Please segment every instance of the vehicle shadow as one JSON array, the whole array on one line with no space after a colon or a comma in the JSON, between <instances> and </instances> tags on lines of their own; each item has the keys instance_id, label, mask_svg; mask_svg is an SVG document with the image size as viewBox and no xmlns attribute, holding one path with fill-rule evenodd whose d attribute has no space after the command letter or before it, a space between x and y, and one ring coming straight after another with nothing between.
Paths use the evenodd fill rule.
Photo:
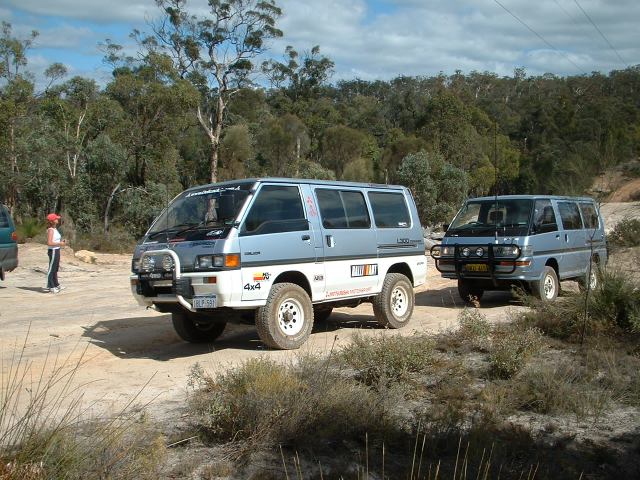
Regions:
<instances>
[{"instance_id":1,"label":"vehicle shadow","mask_svg":"<svg viewBox=\"0 0 640 480\"><path fill-rule=\"evenodd\" d=\"M416 306L421 307L463 308L468 305L460 298L456 287L447 287L442 289L432 290L427 290L417 293L415 299ZM520 306L524 303L509 291L486 291L482 297L478 305L480 309L496 308L508 306Z\"/></svg>"}]
</instances>

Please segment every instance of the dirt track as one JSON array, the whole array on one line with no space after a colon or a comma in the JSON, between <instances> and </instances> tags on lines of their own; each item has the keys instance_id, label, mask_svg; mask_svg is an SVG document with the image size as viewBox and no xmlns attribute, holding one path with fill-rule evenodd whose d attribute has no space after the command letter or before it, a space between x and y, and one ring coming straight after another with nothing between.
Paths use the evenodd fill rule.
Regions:
<instances>
[{"instance_id":1,"label":"dirt track","mask_svg":"<svg viewBox=\"0 0 640 480\"><path fill-rule=\"evenodd\" d=\"M83 263L74 258L70 248L63 251L59 281L68 288L56 295L44 292L47 258L45 245L26 244L19 247L20 266L0 286L0 354L3 370L7 368L7 360L26 342L25 356L32 365L33 372L39 373L45 364L51 366L57 353L72 366L82 358L85 362L74 381L83 395L85 405L92 405L91 411L98 416L125 404L144 387L136 403L152 402L148 409L160 418L183 404L189 369L198 361L208 371L220 371L250 358L264 355L283 361L296 353L264 350L253 327L248 325L229 325L223 336L212 347L188 344L181 341L173 331L170 316L139 307L130 294L129 279L130 257L125 255L99 255L99 265ZM336 347L345 344L357 330L367 334L406 335L414 331L436 331L454 326L461 306L454 283L440 278L429 259L429 274L427 284L416 291L416 308L409 327L399 331L380 330L373 318L370 304L353 309L337 309L327 323L316 326L310 339L301 351L328 352L334 343ZM483 300L482 311L493 321L504 319L510 308L522 308L505 292L488 292Z\"/></svg>"}]
</instances>

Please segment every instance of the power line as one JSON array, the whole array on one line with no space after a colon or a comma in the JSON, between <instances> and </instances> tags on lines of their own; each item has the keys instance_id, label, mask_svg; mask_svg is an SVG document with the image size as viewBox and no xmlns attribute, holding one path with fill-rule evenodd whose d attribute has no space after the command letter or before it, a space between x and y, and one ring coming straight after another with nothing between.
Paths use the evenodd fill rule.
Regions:
<instances>
[{"instance_id":1,"label":"power line","mask_svg":"<svg viewBox=\"0 0 640 480\"><path fill-rule=\"evenodd\" d=\"M624 60L619 53L596 24L587 13L579 3L578 0L574 0L575 3L589 21L598 32L612 50L616 55L621 62L628 68L629 66Z\"/></svg>"},{"instance_id":2,"label":"power line","mask_svg":"<svg viewBox=\"0 0 640 480\"><path fill-rule=\"evenodd\" d=\"M535 35L547 45L559 54L563 56L574 66L585 75L589 75L579 66L565 53L561 51L548 41L540 34L531 27L497 0L493 0L496 3L514 18L531 32Z\"/></svg>"}]
</instances>

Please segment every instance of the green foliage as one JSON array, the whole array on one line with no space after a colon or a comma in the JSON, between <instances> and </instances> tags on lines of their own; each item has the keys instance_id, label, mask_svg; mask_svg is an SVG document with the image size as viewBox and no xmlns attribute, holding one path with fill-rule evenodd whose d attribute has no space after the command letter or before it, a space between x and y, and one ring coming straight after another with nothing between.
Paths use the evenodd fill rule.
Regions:
<instances>
[{"instance_id":1,"label":"green foliage","mask_svg":"<svg viewBox=\"0 0 640 480\"><path fill-rule=\"evenodd\" d=\"M23 243L41 234L46 230L46 226L44 222L40 219L36 218L26 218L20 223L16 225L16 232L18 239L18 243Z\"/></svg>"},{"instance_id":2,"label":"green foliage","mask_svg":"<svg viewBox=\"0 0 640 480\"><path fill-rule=\"evenodd\" d=\"M410 188L414 197L422 223L429 225L445 222L451 219L467 194L467 174L463 171L446 162L442 155L436 153L420 152L405 157L400 168L397 173L398 180L404 185Z\"/></svg>"},{"instance_id":3,"label":"green foliage","mask_svg":"<svg viewBox=\"0 0 640 480\"><path fill-rule=\"evenodd\" d=\"M613 247L631 247L640 245L640 219L625 218L616 224L607 237L609 244Z\"/></svg>"},{"instance_id":4,"label":"green foliage","mask_svg":"<svg viewBox=\"0 0 640 480\"><path fill-rule=\"evenodd\" d=\"M530 328L522 332L512 329L494 332L493 343L491 350L490 361L490 369L493 375L499 378L510 378L521 370L526 364L529 359L540 351L543 345L542 332L535 328Z\"/></svg>"}]
</instances>

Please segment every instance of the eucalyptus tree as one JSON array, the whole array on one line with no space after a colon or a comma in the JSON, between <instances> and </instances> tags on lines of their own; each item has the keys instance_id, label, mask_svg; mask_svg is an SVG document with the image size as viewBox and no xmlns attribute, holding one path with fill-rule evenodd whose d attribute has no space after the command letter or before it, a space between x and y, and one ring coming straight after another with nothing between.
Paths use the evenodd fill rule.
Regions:
<instances>
[{"instance_id":1,"label":"eucalyptus tree","mask_svg":"<svg viewBox=\"0 0 640 480\"><path fill-rule=\"evenodd\" d=\"M199 123L209 139L210 149L210 181L217 182L220 145L225 124L225 113L233 97L244 87L252 84L254 75L258 70L253 61L267 50L267 41L282 36L282 31L275 26L282 12L273 0L208 0L208 10L205 16L188 12L187 0L155 0L164 15L153 26L153 34L141 40L141 45L150 49L159 49L168 53L181 77L190 80L199 90L201 98L196 108L196 115Z\"/></svg>"}]
</instances>

